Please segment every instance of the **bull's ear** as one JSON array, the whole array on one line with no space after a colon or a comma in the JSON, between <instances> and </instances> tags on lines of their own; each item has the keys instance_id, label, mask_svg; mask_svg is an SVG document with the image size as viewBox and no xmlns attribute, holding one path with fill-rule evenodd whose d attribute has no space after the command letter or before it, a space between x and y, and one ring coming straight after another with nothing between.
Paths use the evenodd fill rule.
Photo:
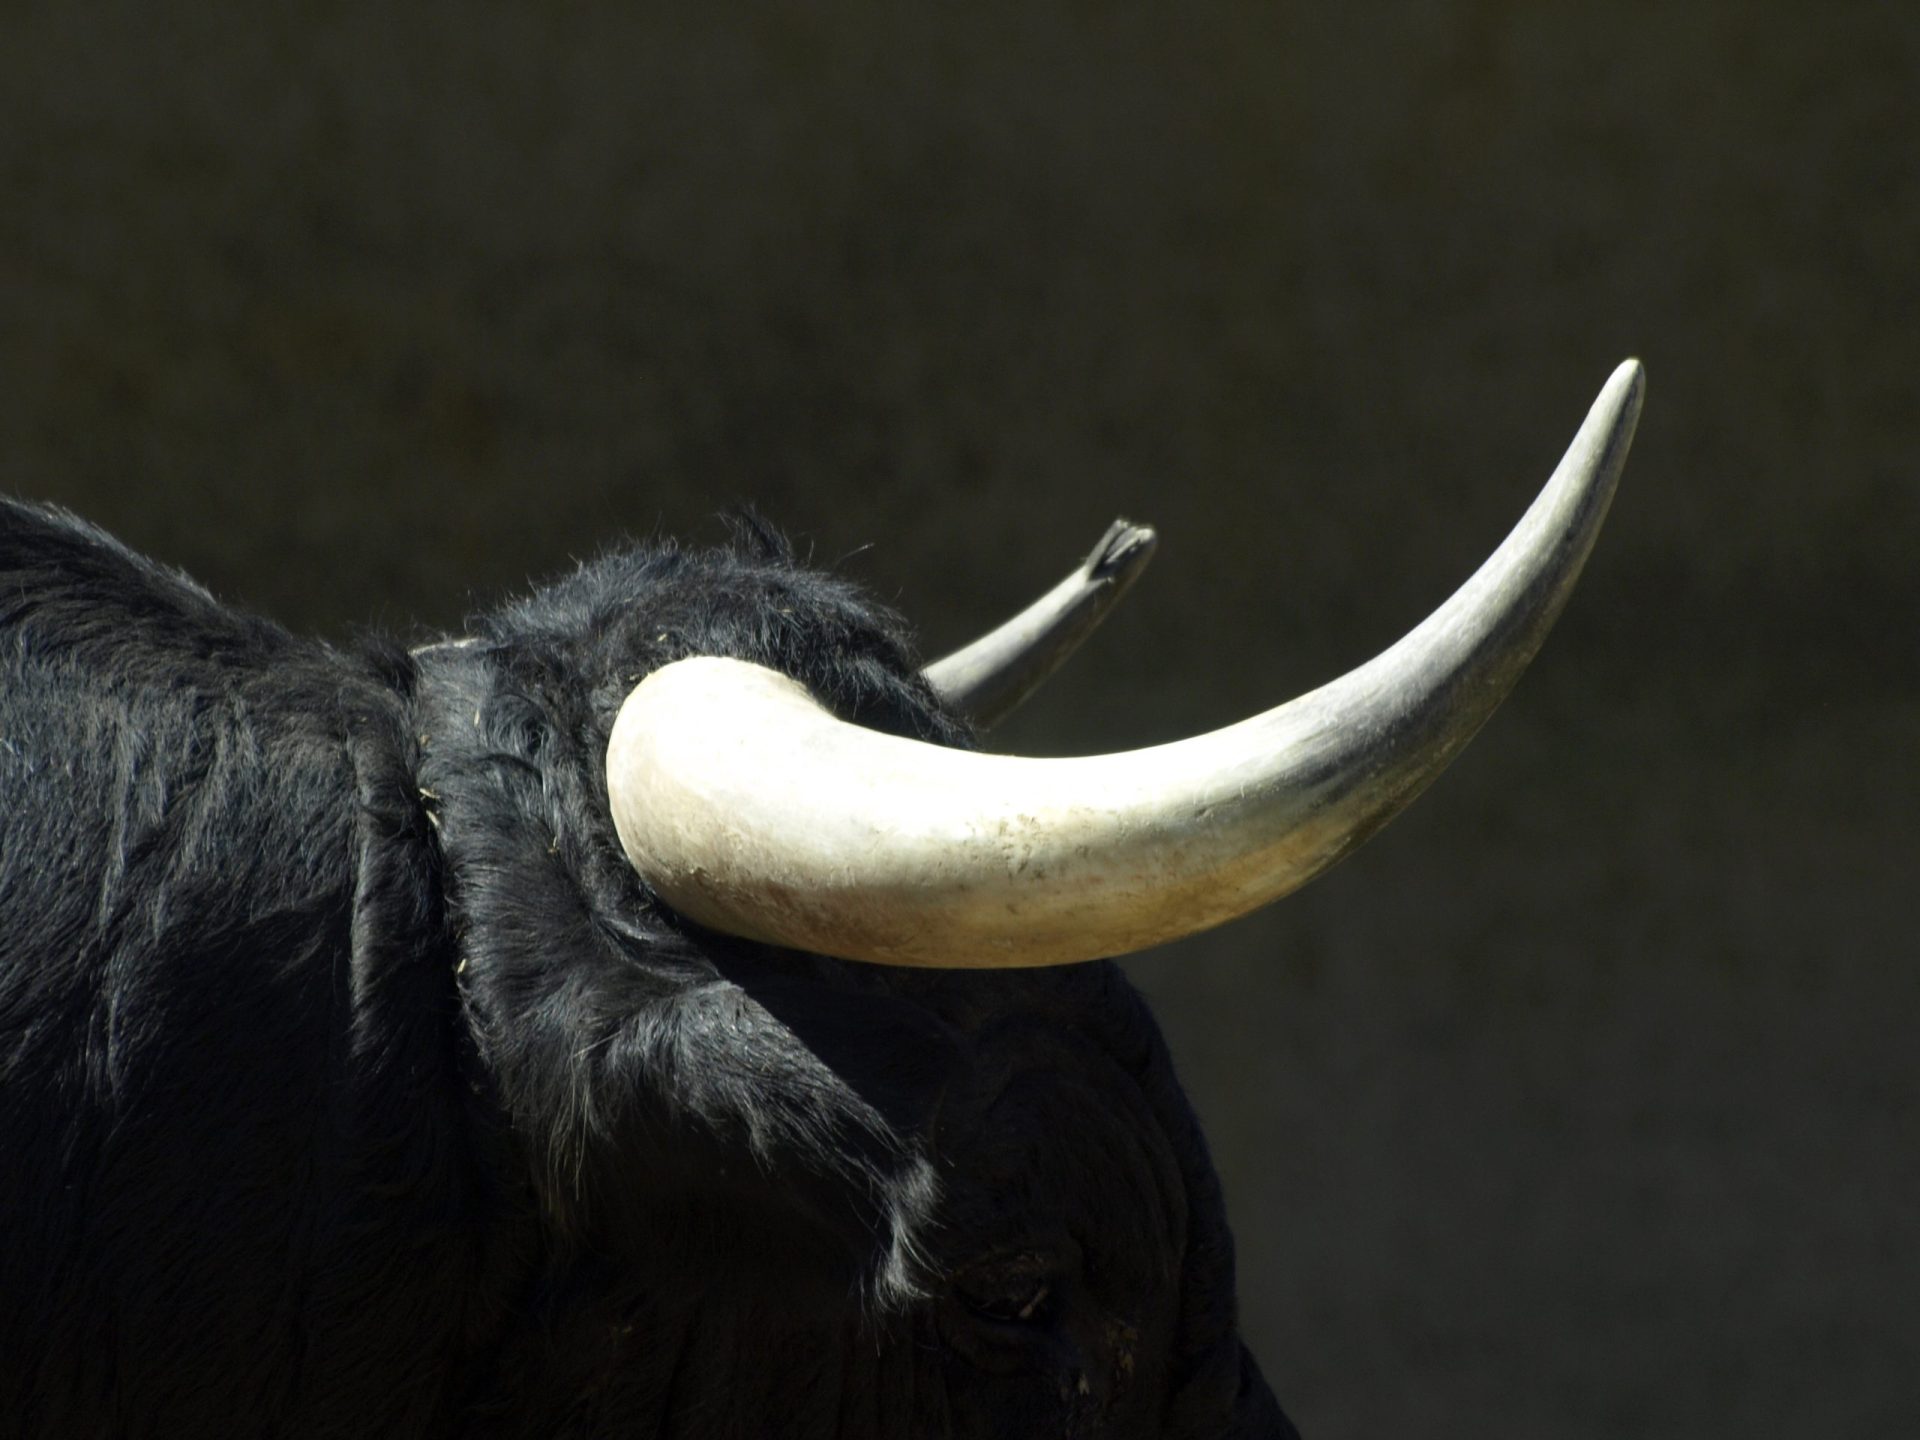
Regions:
<instances>
[{"instance_id":1,"label":"bull's ear","mask_svg":"<svg viewBox=\"0 0 1920 1440\"><path fill-rule=\"evenodd\" d=\"M880 1303L915 1292L914 1257L923 1251L938 1195L927 1132L961 1048L949 1027L927 1009L870 984L843 984L808 958L717 947L701 956L705 976L641 1006L591 1058L573 1107L596 1122L572 1169L549 1167L563 1216L577 1195L577 1227L591 1244L659 1265L664 1255L703 1256L702 1285L781 1276L796 1290L841 1300L854 1288Z\"/></svg>"},{"instance_id":2,"label":"bull's ear","mask_svg":"<svg viewBox=\"0 0 1920 1440\"><path fill-rule=\"evenodd\" d=\"M854 991L828 978L796 975L747 960L722 959L715 962L719 970L806 1051L846 1102L863 1104L904 1145L923 1134L956 1062L960 1045L951 1028L923 1006L866 985Z\"/></svg>"}]
</instances>

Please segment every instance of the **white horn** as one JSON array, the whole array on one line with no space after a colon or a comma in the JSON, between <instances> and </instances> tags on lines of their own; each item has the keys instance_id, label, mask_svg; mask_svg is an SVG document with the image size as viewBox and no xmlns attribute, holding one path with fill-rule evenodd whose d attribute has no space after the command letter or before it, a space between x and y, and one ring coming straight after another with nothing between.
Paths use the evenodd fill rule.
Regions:
<instances>
[{"instance_id":1,"label":"white horn","mask_svg":"<svg viewBox=\"0 0 1920 1440\"><path fill-rule=\"evenodd\" d=\"M613 818L628 858L664 900L703 925L759 941L856 960L948 968L1046 965L1126 953L1216 925L1282 896L1331 865L1406 805L1468 741L1525 669L1568 595L1606 511L1640 411L1644 377L1631 360L1613 374L1547 486L1494 555L1427 621L1373 661L1304 696L1227 729L1150 749L1082 759L1034 760L956 751L862 729L834 718L788 677L738 661L700 657L669 664L644 680L626 699L608 746L608 782Z\"/></svg>"}]
</instances>

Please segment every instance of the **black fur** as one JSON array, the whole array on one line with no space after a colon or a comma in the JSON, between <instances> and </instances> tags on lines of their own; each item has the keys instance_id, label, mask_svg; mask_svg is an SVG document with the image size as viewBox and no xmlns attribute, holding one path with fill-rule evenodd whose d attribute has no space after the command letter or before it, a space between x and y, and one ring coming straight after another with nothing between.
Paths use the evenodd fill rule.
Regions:
<instances>
[{"instance_id":1,"label":"black fur","mask_svg":"<svg viewBox=\"0 0 1920 1440\"><path fill-rule=\"evenodd\" d=\"M476 624L470 643L410 653L380 642L337 651L239 614L67 514L0 501L0 1436L1290 1436L1234 1330L1231 1245L1212 1168L1151 1017L1113 966L992 974L896 971L769 949L703 932L656 901L619 854L600 764L617 706L642 675L682 655L733 655L790 672L848 720L945 744L969 743L920 682L901 624L843 582L804 570L764 525L743 521L729 549L617 553Z\"/></svg>"}]
</instances>

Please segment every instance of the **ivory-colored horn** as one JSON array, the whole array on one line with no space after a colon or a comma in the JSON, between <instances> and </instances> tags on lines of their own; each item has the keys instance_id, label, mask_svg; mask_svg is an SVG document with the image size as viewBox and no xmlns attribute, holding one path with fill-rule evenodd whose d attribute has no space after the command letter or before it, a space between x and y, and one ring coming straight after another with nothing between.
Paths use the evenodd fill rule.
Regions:
<instances>
[{"instance_id":1,"label":"ivory-colored horn","mask_svg":"<svg viewBox=\"0 0 1920 1440\"><path fill-rule=\"evenodd\" d=\"M1513 685L1565 602L1604 516L1631 439L1644 388L1640 366L1629 360L1609 380L1551 480L1495 554L1425 622L1373 661L1302 697L1226 729L1149 749L1089 758L1044 761L955 751L858 728L833 717L787 676L737 661L694 657L660 668L625 701L608 749L612 815L628 858L664 900L703 925L755 940L857 960L944 968L1052 965L1129 952L1214 926L1282 896L1334 863L1406 805L1466 743Z\"/></svg>"},{"instance_id":2,"label":"ivory-colored horn","mask_svg":"<svg viewBox=\"0 0 1920 1440\"><path fill-rule=\"evenodd\" d=\"M970 644L925 667L922 675L945 703L985 730L1020 706L1098 626L1144 570L1158 543L1154 529L1116 518L1080 566L1027 608Z\"/></svg>"}]
</instances>

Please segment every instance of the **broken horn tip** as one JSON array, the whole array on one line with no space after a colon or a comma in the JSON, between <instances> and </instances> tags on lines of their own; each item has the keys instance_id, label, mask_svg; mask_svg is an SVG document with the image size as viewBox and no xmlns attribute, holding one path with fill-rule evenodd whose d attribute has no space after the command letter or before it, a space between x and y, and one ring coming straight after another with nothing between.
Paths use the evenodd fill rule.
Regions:
<instances>
[{"instance_id":1,"label":"broken horn tip","mask_svg":"<svg viewBox=\"0 0 1920 1440\"><path fill-rule=\"evenodd\" d=\"M1088 572L1092 577L1109 579L1136 576L1153 556L1158 544L1157 531L1150 525L1137 523L1120 516L1109 527L1089 559Z\"/></svg>"}]
</instances>

